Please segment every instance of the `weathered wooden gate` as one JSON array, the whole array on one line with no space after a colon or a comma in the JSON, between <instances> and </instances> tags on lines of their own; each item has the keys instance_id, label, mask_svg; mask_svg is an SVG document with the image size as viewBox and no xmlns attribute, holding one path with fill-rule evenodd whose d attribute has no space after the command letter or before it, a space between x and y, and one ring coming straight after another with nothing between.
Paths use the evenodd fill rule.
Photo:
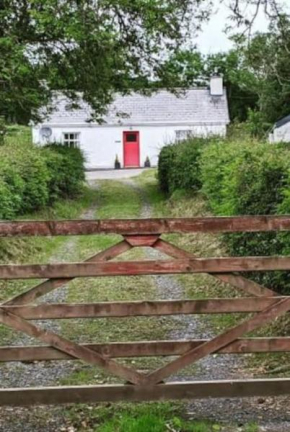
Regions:
<instances>
[{"instance_id":1,"label":"weathered wooden gate","mask_svg":"<svg viewBox=\"0 0 290 432\"><path fill-rule=\"evenodd\" d=\"M165 383L164 380L181 369L213 353L224 353L235 354L290 351L290 337L260 338L241 338L246 334L272 321L290 310L290 297L282 296L240 275L239 272L290 270L290 257L198 258L160 238L166 233L290 231L290 216L274 217L253 217L129 220L29 221L0 223L0 237L91 235L115 233L124 236L122 241L81 263L34 265L0 265L0 279L47 279L35 287L1 304L0 309L0 323L33 337L45 344L41 346L0 347L0 362L23 361L49 361L77 359L102 368L124 380L124 385L108 385L1 389L0 394L0 405L21 405L111 401L138 401L191 398L222 397L236 397L290 394L290 379L260 379L256 380L175 382ZM152 316L202 313L256 313L244 321L209 340L132 342L104 344L77 344L57 334L34 325L30 320L47 319ZM125 275L178 274L181 273L207 273L245 292L248 297L224 299L124 302L87 304L34 304L36 299L76 278ZM117 362L114 358L142 357L143 356L175 356L174 360L146 375ZM151 247L167 255L170 259L150 261L111 261L131 248L144 246Z\"/></svg>"}]
</instances>

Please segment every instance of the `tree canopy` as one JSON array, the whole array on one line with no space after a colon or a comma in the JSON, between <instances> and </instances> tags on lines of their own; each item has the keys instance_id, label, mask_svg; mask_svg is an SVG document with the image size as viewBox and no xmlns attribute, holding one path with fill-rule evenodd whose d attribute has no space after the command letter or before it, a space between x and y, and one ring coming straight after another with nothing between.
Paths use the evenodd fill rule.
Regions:
<instances>
[{"instance_id":1,"label":"tree canopy","mask_svg":"<svg viewBox=\"0 0 290 432\"><path fill-rule=\"evenodd\" d=\"M36 116L36 109L51 98L52 91L61 90L74 100L81 91L84 98L100 115L115 91L125 93L133 90L142 91L162 86L169 87L178 83L179 75L184 85L187 80L187 72L181 64L190 56L190 51L180 54L181 47L195 29L194 22L199 23L206 15L206 11L197 5L200 1L194 0L112 0L2 0L0 7L0 113L11 119L26 121Z\"/></svg>"},{"instance_id":2,"label":"tree canopy","mask_svg":"<svg viewBox=\"0 0 290 432\"><path fill-rule=\"evenodd\" d=\"M198 83L217 67L223 73L228 87L232 117L245 120L248 108L252 109L263 108L270 120L271 103L269 94L275 90L275 110L282 114L286 109L284 102L288 96L288 68L283 66L289 63L287 56L289 48L289 32L288 23L275 0L229 0L233 13L232 17L239 25L250 28L259 8L264 8L272 23L270 40L262 35L255 37L248 47L245 40L239 42L239 48L230 53L204 58L194 50L195 33L210 14L212 0L1 0L0 7L0 113L7 120L23 123L38 119L39 107L48 105L55 91L62 91L76 104L79 93L93 108L96 120L100 118L116 92L126 94L132 91L149 92L162 87L173 90L177 87L185 88L194 82ZM248 2L253 8L250 17L242 13L244 7ZM268 60L275 54L275 70L269 71L274 62ZM271 79L266 85L260 75ZM283 95L279 93L283 79ZM243 106L239 101L244 100Z\"/></svg>"}]
</instances>

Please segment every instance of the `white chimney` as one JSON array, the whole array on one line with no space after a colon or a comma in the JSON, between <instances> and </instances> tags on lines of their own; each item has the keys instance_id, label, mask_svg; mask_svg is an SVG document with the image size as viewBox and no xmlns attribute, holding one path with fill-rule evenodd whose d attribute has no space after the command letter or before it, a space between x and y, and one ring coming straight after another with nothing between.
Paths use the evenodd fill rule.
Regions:
<instances>
[{"instance_id":1,"label":"white chimney","mask_svg":"<svg viewBox=\"0 0 290 432\"><path fill-rule=\"evenodd\" d=\"M222 96L223 94L223 80L222 76L215 74L210 78L210 95L213 96Z\"/></svg>"}]
</instances>

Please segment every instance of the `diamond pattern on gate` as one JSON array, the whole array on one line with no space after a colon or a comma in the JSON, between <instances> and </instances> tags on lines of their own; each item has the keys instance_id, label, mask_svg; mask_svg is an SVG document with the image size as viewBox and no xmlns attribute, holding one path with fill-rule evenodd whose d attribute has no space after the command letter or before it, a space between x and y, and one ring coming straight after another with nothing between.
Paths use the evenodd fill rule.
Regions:
<instances>
[{"instance_id":1,"label":"diamond pattern on gate","mask_svg":"<svg viewBox=\"0 0 290 432\"><path fill-rule=\"evenodd\" d=\"M279 298L266 308L249 319L243 322L181 355L176 359L168 363L164 366L146 375L142 374L135 370L110 359L91 349L75 343L50 331L41 329L15 313L11 313L8 306L26 305L49 292L70 282L74 278L62 278L58 279L49 279L39 284L27 291L3 303L0 308L0 322L14 329L36 338L69 355L90 364L99 366L113 374L134 384L157 384L170 375L212 353L232 344L243 335L268 323L277 317L286 313L290 308L290 298ZM101 252L85 261L89 263L112 260L134 247L151 247L173 258L182 259L195 259L193 255L161 239L159 235L136 235L134 236L124 236L123 241ZM214 273L213 276L238 288L246 290L249 294L264 297L272 297L277 295L275 292L237 274L230 274Z\"/></svg>"}]
</instances>

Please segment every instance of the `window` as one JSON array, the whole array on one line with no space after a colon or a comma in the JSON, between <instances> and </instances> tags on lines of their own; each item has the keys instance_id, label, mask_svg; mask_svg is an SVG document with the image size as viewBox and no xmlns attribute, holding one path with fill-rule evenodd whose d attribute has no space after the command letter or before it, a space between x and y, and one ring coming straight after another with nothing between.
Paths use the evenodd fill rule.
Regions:
<instances>
[{"instance_id":1,"label":"window","mask_svg":"<svg viewBox=\"0 0 290 432\"><path fill-rule=\"evenodd\" d=\"M63 142L65 146L70 147L78 147L80 143L80 134L78 133L64 133L63 136Z\"/></svg>"},{"instance_id":2,"label":"window","mask_svg":"<svg viewBox=\"0 0 290 432\"><path fill-rule=\"evenodd\" d=\"M192 130L176 130L175 133L176 138L176 142L179 142L184 140L192 136L193 132Z\"/></svg>"},{"instance_id":3,"label":"window","mask_svg":"<svg viewBox=\"0 0 290 432\"><path fill-rule=\"evenodd\" d=\"M126 135L126 142L136 142L137 140L137 134L135 133L129 133L127 134Z\"/></svg>"}]
</instances>

